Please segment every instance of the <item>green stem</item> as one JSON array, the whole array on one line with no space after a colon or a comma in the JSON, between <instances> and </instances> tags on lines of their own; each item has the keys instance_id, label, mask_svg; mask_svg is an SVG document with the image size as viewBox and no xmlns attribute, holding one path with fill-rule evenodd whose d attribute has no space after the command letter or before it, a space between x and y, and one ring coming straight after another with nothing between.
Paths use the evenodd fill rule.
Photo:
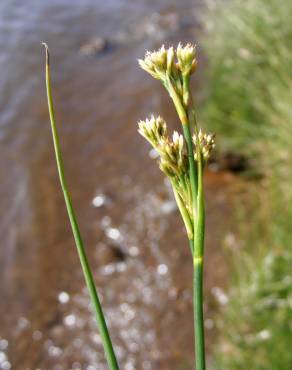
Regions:
<instances>
[{"instance_id":1,"label":"green stem","mask_svg":"<svg viewBox=\"0 0 292 370\"><path fill-rule=\"evenodd\" d=\"M176 187L174 183L172 181L172 186L176 202L180 211L180 212L186 228L189 240L192 239L193 239L193 225L187 210L181 198L176 189ZM193 255L193 245L191 249Z\"/></svg>"},{"instance_id":2,"label":"green stem","mask_svg":"<svg viewBox=\"0 0 292 370\"><path fill-rule=\"evenodd\" d=\"M114 351L113 347L107 327L105 319L96 288L95 286L93 277L86 254L83 242L71 200L67 185L65 178L63 162L60 147L59 139L57 131L52 97L51 88L49 53L48 46L44 43L46 51L46 84L48 105L55 153L59 177L66 205L73 233L77 249L84 275L86 283L94 309L98 327L101 337L108 365L110 370L119 370L119 368Z\"/></svg>"},{"instance_id":3,"label":"green stem","mask_svg":"<svg viewBox=\"0 0 292 370\"><path fill-rule=\"evenodd\" d=\"M204 331L203 303L203 259L194 258L194 279L193 286L194 290L193 295L194 303L194 319L195 341L195 370L205 370L205 354Z\"/></svg>"},{"instance_id":4,"label":"green stem","mask_svg":"<svg viewBox=\"0 0 292 370\"><path fill-rule=\"evenodd\" d=\"M193 238L189 238L189 246L193 257L194 250L193 252L194 244L194 239Z\"/></svg>"},{"instance_id":5,"label":"green stem","mask_svg":"<svg viewBox=\"0 0 292 370\"><path fill-rule=\"evenodd\" d=\"M193 144L191 132L190 128L190 124L187 112L175 90L170 79L168 78L165 85L168 91L170 96L172 99L182 124L184 136L187 143L187 148L188 156L190 171L190 179L192 196L193 210L193 220L196 216L196 201L195 201L197 193L197 173L194 159L193 150Z\"/></svg>"},{"instance_id":6,"label":"green stem","mask_svg":"<svg viewBox=\"0 0 292 370\"><path fill-rule=\"evenodd\" d=\"M183 126L188 124L188 120L187 113L182 103L180 98L177 93L169 77L166 77L165 84L164 84L171 98L172 99L181 122Z\"/></svg>"},{"instance_id":7,"label":"green stem","mask_svg":"<svg viewBox=\"0 0 292 370\"><path fill-rule=\"evenodd\" d=\"M195 340L196 370L205 370L205 352L204 329L203 299L203 266L205 223L204 195L203 190L203 165L200 151L198 151L198 187L197 204L198 214L195 225L195 238L194 243L195 247L194 252L194 314Z\"/></svg>"},{"instance_id":8,"label":"green stem","mask_svg":"<svg viewBox=\"0 0 292 370\"><path fill-rule=\"evenodd\" d=\"M187 145L188 158L190 171L190 180L192 197L193 211L193 218L195 221L197 211L196 207L197 189L197 171L194 158L192 137L189 124L185 124L187 125L182 125L183 127L183 131L184 135Z\"/></svg>"},{"instance_id":9,"label":"green stem","mask_svg":"<svg viewBox=\"0 0 292 370\"><path fill-rule=\"evenodd\" d=\"M192 95L190 91L188 78L184 78L183 82L184 88L184 98L185 103L188 107L188 131L185 136L190 140L190 125L194 129L197 139L196 145L197 165L196 177L197 185L196 190L197 192L192 205L197 212L196 217L194 217L194 255L193 253L194 261L193 294L195 343L195 370L205 370L205 351L204 328L203 299L203 267L204 245L205 221L204 196L203 187L203 167L200 144L198 137L198 128L193 103ZM193 142L191 137L191 144L193 149ZM192 154L192 161L194 161L194 157Z\"/></svg>"}]
</instances>

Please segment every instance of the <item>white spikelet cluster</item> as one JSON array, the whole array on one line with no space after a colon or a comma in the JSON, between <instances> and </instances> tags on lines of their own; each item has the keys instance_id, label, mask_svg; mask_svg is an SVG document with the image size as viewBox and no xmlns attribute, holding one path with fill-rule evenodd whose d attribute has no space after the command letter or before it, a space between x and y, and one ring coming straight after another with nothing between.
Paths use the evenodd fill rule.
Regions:
<instances>
[{"instance_id":1,"label":"white spikelet cluster","mask_svg":"<svg viewBox=\"0 0 292 370\"><path fill-rule=\"evenodd\" d=\"M215 136L216 135L203 133L201 129L200 128L198 135L198 140L196 135L193 136L194 151L195 159L197 159L196 147L199 145L203 159L206 162L210 158L211 154L215 147Z\"/></svg>"},{"instance_id":2,"label":"white spikelet cluster","mask_svg":"<svg viewBox=\"0 0 292 370\"><path fill-rule=\"evenodd\" d=\"M184 46L180 43L175 51L173 47L166 49L164 45L157 51L147 51L144 58L138 60L140 66L143 69L155 78L160 80L164 82L167 76L172 77L175 83L179 79L181 79L180 75L185 76L192 74L196 69L197 64L196 53L196 49L194 45L188 43Z\"/></svg>"},{"instance_id":3,"label":"white spikelet cluster","mask_svg":"<svg viewBox=\"0 0 292 370\"><path fill-rule=\"evenodd\" d=\"M161 142L166 136L167 129L166 124L166 123L163 118L159 117L161 116L156 117L153 115L151 115L150 118L146 118L146 120L142 120L138 122L138 131L156 150L158 146L159 146Z\"/></svg>"},{"instance_id":4,"label":"white spikelet cluster","mask_svg":"<svg viewBox=\"0 0 292 370\"><path fill-rule=\"evenodd\" d=\"M183 136L176 131L175 130L172 136L172 141L167 137L166 122L160 117L154 117L153 114L150 118L138 123L138 131L143 137L147 139L158 153L160 157L159 167L169 177L178 177L186 173L188 168L188 164L185 145Z\"/></svg>"}]
</instances>

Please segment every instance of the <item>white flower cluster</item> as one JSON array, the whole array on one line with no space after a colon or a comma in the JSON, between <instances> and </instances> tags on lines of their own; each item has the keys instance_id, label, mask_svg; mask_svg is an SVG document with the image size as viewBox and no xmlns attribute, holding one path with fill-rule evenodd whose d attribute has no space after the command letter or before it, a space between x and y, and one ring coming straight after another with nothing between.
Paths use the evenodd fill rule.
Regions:
<instances>
[{"instance_id":1,"label":"white flower cluster","mask_svg":"<svg viewBox=\"0 0 292 370\"><path fill-rule=\"evenodd\" d=\"M156 149L159 145L162 140L166 137L166 132L167 130L166 123L163 118L159 117L161 116L156 117L152 115L151 116L151 117L145 119L147 120L143 121L142 120L138 122L138 132Z\"/></svg>"},{"instance_id":2,"label":"white flower cluster","mask_svg":"<svg viewBox=\"0 0 292 370\"><path fill-rule=\"evenodd\" d=\"M160 157L159 168L169 177L179 177L183 175L187 176L188 167L188 163L186 147L184 137L176 131L173 132L172 140L170 140L167 134L167 126L165 120L159 116L158 117L152 116L143 121L142 119L138 124L138 131L153 147L158 153ZM211 153L215 146L214 135L204 133L199 129L198 138L197 135L193 135L194 155L194 159L197 160L196 146L199 145L203 159L203 162L207 162L210 157Z\"/></svg>"},{"instance_id":3,"label":"white flower cluster","mask_svg":"<svg viewBox=\"0 0 292 370\"><path fill-rule=\"evenodd\" d=\"M149 73L153 77L165 82L166 76L171 76L175 80L177 79L180 73L185 76L192 74L196 69L197 65L196 54L196 49L194 45L190 44L185 45L179 44L176 50L172 47L165 49L164 44L159 50L151 52L147 51L145 55L144 59L139 59L138 61L142 69Z\"/></svg>"},{"instance_id":4,"label":"white flower cluster","mask_svg":"<svg viewBox=\"0 0 292 370\"><path fill-rule=\"evenodd\" d=\"M216 135L203 133L201 129L200 128L198 135L193 135L194 152L194 156L196 160L197 158L196 147L199 143L199 145L204 162L208 161L214 148L215 148L215 136Z\"/></svg>"},{"instance_id":5,"label":"white flower cluster","mask_svg":"<svg viewBox=\"0 0 292 370\"><path fill-rule=\"evenodd\" d=\"M187 156L183 136L174 131L171 141L167 136L166 123L160 116L156 117L152 116L144 121L139 121L138 126L139 126L138 131L154 148L158 153L160 157L159 167L168 177L178 177L184 174L188 168Z\"/></svg>"}]
</instances>

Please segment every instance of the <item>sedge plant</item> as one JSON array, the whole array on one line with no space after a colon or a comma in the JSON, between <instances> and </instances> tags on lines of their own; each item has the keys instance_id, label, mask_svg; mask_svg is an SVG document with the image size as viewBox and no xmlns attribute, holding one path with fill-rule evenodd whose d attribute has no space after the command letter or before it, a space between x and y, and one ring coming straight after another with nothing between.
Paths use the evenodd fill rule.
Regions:
<instances>
[{"instance_id":1,"label":"sedge plant","mask_svg":"<svg viewBox=\"0 0 292 370\"><path fill-rule=\"evenodd\" d=\"M108 365L110 370L119 370L118 364L109 333L102 308L98 294L95 285L92 272L88 260L81 235L75 213L65 177L63 162L60 146L55 117L51 88L50 67L50 62L49 51L47 45L43 43L46 53L46 81L47 97L52 134L56 160L59 177L70 222L84 276L90 296L96 319Z\"/></svg>"},{"instance_id":2,"label":"sedge plant","mask_svg":"<svg viewBox=\"0 0 292 370\"><path fill-rule=\"evenodd\" d=\"M163 45L160 50L153 52L147 52L144 59L139 61L140 66L155 78L161 81L172 99L182 125L183 135L175 131L170 139L168 135L166 122L160 117L152 116L144 121L138 123L140 134L147 139L159 155L159 167L170 181L178 207L186 229L193 261L194 278L193 282L195 347L195 370L205 370L204 318L203 313L203 277L205 218L203 178L203 170L215 145L213 135L203 133L197 124L192 95L190 88L190 78L197 68L196 48L188 43L185 47L179 44L176 50L172 47L166 50ZM67 185L56 124L51 88L49 51L47 45L44 44L46 52L46 82L48 106L56 160L59 177L69 218L86 284L89 292L108 365L110 370L120 370L116 357L90 267Z\"/></svg>"},{"instance_id":3,"label":"sedge plant","mask_svg":"<svg viewBox=\"0 0 292 370\"><path fill-rule=\"evenodd\" d=\"M138 131L152 146L157 152L159 156L159 167L170 181L176 201L186 229L193 261L193 284L195 347L195 370L205 370L204 318L203 313L203 276L204 254L205 217L203 174L204 167L210 156L215 144L213 135L206 134L198 127L190 85L190 79L197 67L196 50L195 46L188 44L184 46L179 44L176 50L172 47L166 49L163 45L158 51L146 52L145 58L139 60L140 67L164 85L176 109L182 127L183 135L175 131L170 139L168 135L166 122L160 117L153 116L138 123Z\"/></svg>"}]
</instances>

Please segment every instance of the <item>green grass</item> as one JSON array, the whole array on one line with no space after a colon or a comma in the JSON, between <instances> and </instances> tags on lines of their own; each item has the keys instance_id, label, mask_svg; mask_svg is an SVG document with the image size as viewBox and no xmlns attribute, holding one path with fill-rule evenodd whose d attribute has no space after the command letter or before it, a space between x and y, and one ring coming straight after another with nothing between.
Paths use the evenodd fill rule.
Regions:
<instances>
[{"instance_id":1,"label":"green grass","mask_svg":"<svg viewBox=\"0 0 292 370\"><path fill-rule=\"evenodd\" d=\"M291 352L292 330L292 275L291 271L292 261L291 247L286 237L291 234L291 225L289 221L280 217L269 234L264 238L259 234L253 234L250 245L246 247L246 251L241 253L239 262L239 254L234 255L234 274L228 296L229 300L227 305L223 306L217 320L217 325L219 334L214 357L214 369L219 370L284 370L292 369L292 356ZM292 209L290 211L292 217Z\"/></svg>"},{"instance_id":2,"label":"green grass","mask_svg":"<svg viewBox=\"0 0 292 370\"><path fill-rule=\"evenodd\" d=\"M292 144L292 0L231 0L217 2L217 7L207 10L205 19L207 31L202 42L208 58L206 101L200 113L206 125L217 133L221 148L243 153L249 158L252 166L263 175L263 179L251 191L251 203L245 211L245 220L239 231L239 236L243 241L243 253L237 252L233 259L234 271L230 284L228 305L222 308L218 319L219 337L214 352L214 361L213 368L217 370L284 370L292 368L292 268Z\"/></svg>"},{"instance_id":3,"label":"green grass","mask_svg":"<svg viewBox=\"0 0 292 370\"><path fill-rule=\"evenodd\" d=\"M258 151L265 140L273 137L279 123L279 115L284 116L281 124L290 126L292 114L291 105L292 69L292 26L291 22L292 4L291 0L229 0L228 2L222 1L218 2L218 7L207 13L205 21L208 30L205 40L201 43L206 46L206 53L208 57L208 77L209 87L207 103L204 109L203 119L211 124L215 131L223 134L225 147L236 148L248 154L252 151Z\"/></svg>"}]
</instances>

